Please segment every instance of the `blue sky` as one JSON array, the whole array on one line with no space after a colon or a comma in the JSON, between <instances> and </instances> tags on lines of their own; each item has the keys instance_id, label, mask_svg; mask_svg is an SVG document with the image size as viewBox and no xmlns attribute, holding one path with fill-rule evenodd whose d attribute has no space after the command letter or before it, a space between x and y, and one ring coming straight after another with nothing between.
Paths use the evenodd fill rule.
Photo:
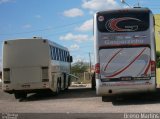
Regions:
<instances>
[{"instance_id":1,"label":"blue sky","mask_svg":"<svg viewBox=\"0 0 160 119\"><path fill-rule=\"evenodd\" d=\"M31 38L34 36L42 37L53 41L69 48L73 57L74 57L74 61L80 60L87 61L89 60L88 55L90 51L93 59L93 39L92 26L93 28L92 21L93 15L96 11L105 9L120 8L125 8L126 6L120 3L120 0L0 0L0 42L2 45L2 41L10 39L23 38ZM160 14L160 0L127 0L125 1L131 6L135 6L139 1L140 5L144 7L148 7L152 10L154 14ZM1 58L1 52L0 55Z\"/></svg>"}]
</instances>

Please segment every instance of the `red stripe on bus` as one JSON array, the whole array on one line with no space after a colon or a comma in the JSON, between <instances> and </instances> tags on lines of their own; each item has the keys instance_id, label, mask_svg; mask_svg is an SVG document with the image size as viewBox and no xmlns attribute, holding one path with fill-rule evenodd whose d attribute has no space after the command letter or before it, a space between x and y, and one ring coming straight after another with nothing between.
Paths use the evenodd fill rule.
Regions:
<instances>
[{"instance_id":1,"label":"red stripe on bus","mask_svg":"<svg viewBox=\"0 0 160 119\"><path fill-rule=\"evenodd\" d=\"M105 71L111 61L123 50L121 49L113 55L105 67L104 71Z\"/></svg>"},{"instance_id":2,"label":"red stripe on bus","mask_svg":"<svg viewBox=\"0 0 160 119\"><path fill-rule=\"evenodd\" d=\"M144 73L146 75L148 72L151 65L151 61L149 61L149 63Z\"/></svg>"},{"instance_id":3,"label":"red stripe on bus","mask_svg":"<svg viewBox=\"0 0 160 119\"><path fill-rule=\"evenodd\" d=\"M112 75L108 76L105 77L113 77L123 72L124 71L136 61L141 55L145 50L147 48L144 48L140 53L139 55L135 57L135 59L131 62L124 68L118 72Z\"/></svg>"},{"instance_id":4,"label":"red stripe on bus","mask_svg":"<svg viewBox=\"0 0 160 119\"><path fill-rule=\"evenodd\" d=\"M128 45L124 44L112 44L114 45L110 45L100 46L99 49L104 48L113 48L117 47L115 48L119 47L123 47L123 48L127 47L131 48L129 47L151 47L147 44L126 44Z\"/></svg>"}]
</instances>

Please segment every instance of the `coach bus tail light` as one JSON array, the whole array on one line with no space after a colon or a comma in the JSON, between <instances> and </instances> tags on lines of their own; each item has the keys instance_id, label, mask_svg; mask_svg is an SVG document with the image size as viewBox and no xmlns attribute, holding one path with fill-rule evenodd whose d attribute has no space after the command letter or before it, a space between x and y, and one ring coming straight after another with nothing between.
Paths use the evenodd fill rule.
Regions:
<instances>
[{"instance_id":1,"label":"coach bus tail light","mask_svg":"<svg viewBox=\"0 0 160 119\"><path fill-rule=\"evenodd\" d=\"M95 73L99 73L98 74L100 73L100 64L98 62L95 66Z\"/></svg>"},{"instance_id":2,"label":"coach bus tail light","mask_svg":"<svg viewBox=\"0 0 160 119\"><path fill-rule=\"evenodd\" d=\"M8 68L4 68L3 71L3 80L4 84L6 84L10 83L10 69Z\"/></svg>"},{"instance_id":3,"label":"coach bus tail light","mask_svg":"<svg viewBox=\"0 0 160 119\"><path fill-rule=\"evenodd\" d=\"M48 67L42 67L42 82L48 82L49 80L48 71Z\"/></svg>"},{"instance_id":4,"label":"coach bus tail light","mask_svg":"<svg viewBox=\"0 0 160 119\"><path fill-rule=\"evenodd\" d=\"M156 65L155 61L151 61L151 76L154 77L156 72Z\"/></svg>"}]
</instances>

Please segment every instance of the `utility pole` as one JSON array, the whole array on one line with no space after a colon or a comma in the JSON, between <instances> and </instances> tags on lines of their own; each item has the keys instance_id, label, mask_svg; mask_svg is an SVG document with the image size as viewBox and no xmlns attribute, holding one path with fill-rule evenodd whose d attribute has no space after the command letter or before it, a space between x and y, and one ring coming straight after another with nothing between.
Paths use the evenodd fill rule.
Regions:
<instances>
[{"instance_id":1,"label":"utility pole","mask_svg":"<svg viewBox=\"0 0 160 119\"><path fill-rule=\"evenodd\" d=\"M140 7L140 3L139 0L138 1L138 7Z\"/></svg>"},{"instance_id":2,"label":"utility pole","mask_svg":"<svg viewBox=\"0 0 160 119\"><path fill-rule=\"evenodd\" d=\"M89 79L91 79L91 53L89 51L89 71L90 69L89 75Z\"/></svg>"}]
</instances>

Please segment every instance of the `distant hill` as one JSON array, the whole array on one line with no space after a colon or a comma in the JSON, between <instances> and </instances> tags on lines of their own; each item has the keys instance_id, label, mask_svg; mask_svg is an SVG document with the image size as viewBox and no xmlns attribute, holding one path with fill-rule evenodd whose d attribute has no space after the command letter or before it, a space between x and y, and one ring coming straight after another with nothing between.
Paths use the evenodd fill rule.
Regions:
<instances>
[{"instance_id":1,"label":"distant hill","mask_svg":"<svg viewBox=\"0 0 160 119\"><path fill-rule=\"evenodd\" d=\"M155 17L155 31L156 45L156 50L159 51L160 51L160 14L156 14Z\"/></svg>"}]
</instances>

